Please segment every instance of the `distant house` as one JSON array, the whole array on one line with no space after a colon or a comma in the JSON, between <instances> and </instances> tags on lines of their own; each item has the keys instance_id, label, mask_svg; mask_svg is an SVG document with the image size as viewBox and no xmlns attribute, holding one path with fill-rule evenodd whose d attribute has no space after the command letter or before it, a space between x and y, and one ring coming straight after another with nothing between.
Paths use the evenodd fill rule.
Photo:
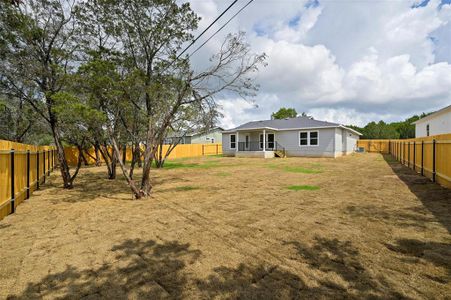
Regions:
<instances>
[{"instance_id":1,"label":"distant house","mask_svg":"<svg viewBox=\"0 0 451 300\"><path fill-rule=\"evenodd\" d=\"M202 130L189 132L186 134L174 134L170 136L165 139L165 144L171 144L177 140L181 139L180 144L197 144L218 143L222 143L222 132L224 129L220 127L215 127L208 130Z\"/></svg>"},{"instance_id":2,"label":"distant house","mask_svg":"<svg viewBox=\"0 0 451 300\"><path fill-rule=\"evenodd\" d=\"M229 130L223 131L222 144L224 155L243 157L263 157L267 158L277 156L299 156L322 157L335 157L349 154L355 150L357 141L362 134L352 129L336 123L314 120L307 117L292 118L271 120L257 121L250 122Z\"/></svg>"},{"instance_id":3,"label":"distant house","mask_svg":"<svg viewBox=\"0 0 451 300\"><path fill-rule=\"evenodd\" d=\"M451 133L451 105L448 106L433 113L428 115L425 117L411 124L415 124L415 137L422 137L443 134Z\"/></svg>"}]
</instances>

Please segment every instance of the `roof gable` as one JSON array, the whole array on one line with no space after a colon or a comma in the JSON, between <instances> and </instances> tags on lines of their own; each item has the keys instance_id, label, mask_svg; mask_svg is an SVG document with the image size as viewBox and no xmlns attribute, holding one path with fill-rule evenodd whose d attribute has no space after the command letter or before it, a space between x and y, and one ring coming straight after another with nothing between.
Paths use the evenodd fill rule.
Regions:
<instances>
[{"instance_id":1,"label":"roof gable","mask_svg":"<svg viewBox=\"0 0 451 300\"><path fill-rule=\"evenodd\" d=\"M246 123L235 128L230 130L256 129L261 128L269 128L278 130L285 129L311 128L324 127L336 127L340 125L340 124L323 121L316 120L305 117L298 117L294 118L278 119L270 120L254 121Z\"/></svg>"},{"instance_id":2,"label":"roof gable","mask_svg":"<svg viewBox=\"0 0 451 300\"><path fill-rule=\"evenodd\" d=\"M448 106L443 108L428 115L414 122L412 122L412 124L416 124L421 123L428 120L432 119L435 117L444 113L448 113L451 112L451 105Z\"/></svg>"}]
</instances>

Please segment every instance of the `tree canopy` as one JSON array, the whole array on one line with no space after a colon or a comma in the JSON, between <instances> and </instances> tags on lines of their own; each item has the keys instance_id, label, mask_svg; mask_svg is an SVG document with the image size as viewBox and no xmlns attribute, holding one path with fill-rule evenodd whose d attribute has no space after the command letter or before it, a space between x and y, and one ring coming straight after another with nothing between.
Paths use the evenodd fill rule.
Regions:
<instances>
[{"instance_id":1,"label":"tree canopy","mask_svg":"<svg viewBox=\"0 0 451 300\"><path fill-rule=\"evenodd\" d=\"M101 156L107 165L109 179L115 178L116 165L120 166L123 175L136 198L147 196L151 193L150 169L155 159L161 167L165 158L158 150L169 133L211 127L220 115L216 99L226 93L246 98L254 96L258 88L253 79L260 67L265 66L266 54L254 54L246 41L245 33L239 32L227 35L204 69L194 71L188 55L182 57L178 55L184 46L192 41L200 19L192 10L189 3L180 3L176 0L108 0L86 1L60 0L0 1L0 117L11 125L10 137L21 140L28 132L34 118L38 117L51 134L57 150L60 168L65 188L71 188L80 167L84 149L94 146L97 162ZM79 162L75 171L70 170L64 151L64 144L71 144L79 149ZM130 167L122 162L121 151L126 143L133 148L133 158ZM133 170L136 164L142 165L143 173L139 183L133 180Z\"/></svg>"},{"instance_id":2,"label":"tree canopy","mask_svg":"<svg viewBox=\"0 0 451 300\"><path fill-rule=\"evenodd\" d=\"M272 113L271 118L274 119L278 119L293 118L297 117L298 113L297 112L294 108L288 108L282 107L276 112Z\"/></svg>"},{"instance_id":3,"label":"tree canopy","mask_svg":"<svg viewBox=\"0 0 451 300\"><path fill-rule=\"evenodd\" d=\"M408 118L403 121L387 123L383 121L375 122L374 121L369 123L363 127L354 126L354 125L347 126L358 131L364 135L360 138L367 139L406 139L415 137L415 127L412 123L428 115L430 113L422 113L420 116L416 115Z\"/></svg>"}]
</instances>

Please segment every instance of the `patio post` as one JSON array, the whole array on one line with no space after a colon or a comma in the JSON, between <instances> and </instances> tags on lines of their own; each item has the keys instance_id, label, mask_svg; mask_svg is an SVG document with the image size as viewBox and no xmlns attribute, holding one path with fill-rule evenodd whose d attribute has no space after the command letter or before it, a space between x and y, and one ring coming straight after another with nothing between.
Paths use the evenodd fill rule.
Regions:
<instances>
[{"instance_id":1,"label":"patio post","mask_svg":"<svg viewBox=\"0 0 451 300\"><path fill-rule=\"evenodd\" d=\"M239 133L237 130L236 135L236 152L240 151L239 150Z\"/></svg>"},{"instance_id":2,"label":"patio post","mask_svg":"<svg viewBox=\"0 0 451 300\"><path fill-rule=\"evenodd\" d=\"M266 150L266 132L264 128L263 133L263 152L267 151Z\"/></svg>"}]
</instances>

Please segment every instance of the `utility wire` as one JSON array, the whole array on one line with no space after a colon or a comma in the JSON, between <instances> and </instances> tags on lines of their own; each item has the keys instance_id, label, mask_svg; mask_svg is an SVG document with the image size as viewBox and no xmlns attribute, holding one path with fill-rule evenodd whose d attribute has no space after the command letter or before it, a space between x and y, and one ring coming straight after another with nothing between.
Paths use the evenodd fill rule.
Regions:
<instances>
[{"instance_id":1,"label":"utility wire","mask_svg":"<svg viewBox=\"0 0 451 300\"><path fill-rule=\"evenodd\" d=\"M234 0L216 19L198 36L177 56L176 60L178 60L194 43L210 29L226 12L231 9L231 7L235 5L236 4L238 0Z\"/></svg>"},{"instance_id":2,"label":"utility wire","mask_svg":"<svg viewBox=\"0 0 451 300\"><path fill-rule=\"evenodd\" d=\"M236 13L223 25L213 34L202 44L191 53L188 57L189 58L192 56L206 44L217 34L225 27L240 13L254 1L255 0L251 0Z\"/></svg>"}]
</instances>

